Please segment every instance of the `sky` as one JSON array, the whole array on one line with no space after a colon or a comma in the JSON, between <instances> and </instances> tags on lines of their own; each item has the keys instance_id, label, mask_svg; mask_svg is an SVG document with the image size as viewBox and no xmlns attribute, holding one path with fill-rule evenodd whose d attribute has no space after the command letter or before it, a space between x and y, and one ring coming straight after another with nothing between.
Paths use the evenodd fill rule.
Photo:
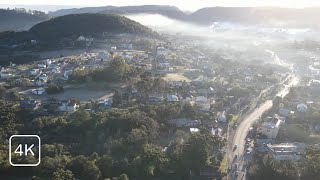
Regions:
<instances>
[{"instance_id":1,"label":"sky","mask_svg":"<svg viewBox=\"0 0 320 180\"><path fill-rule=\"evenodd\" d=\"M183 10L190 11L195 11L199 9L204 7L223 6L233 7L250 6L275 6L284 7L299 8L315 6L320 6L320 0L0 0L0 4L4 5L10 5L10 7L17 5L39 6L40 5L52 5L81 7L96 6L101 6L112 5L116 6L139 5L152 5L150 4L159 5L169 5L176 6Z\"/></svg>"}]
</instances>

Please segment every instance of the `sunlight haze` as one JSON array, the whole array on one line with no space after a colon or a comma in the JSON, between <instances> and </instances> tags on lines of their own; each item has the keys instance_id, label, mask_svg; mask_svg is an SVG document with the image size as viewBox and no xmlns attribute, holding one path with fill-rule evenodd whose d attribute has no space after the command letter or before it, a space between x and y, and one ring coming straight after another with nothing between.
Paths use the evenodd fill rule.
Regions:
<instances>
[{"instance_id":1,"label":"sunlight haze","mask_svg":"<svg viewBox=\"0 0 320 180\"><path fill-rule=\"evenodd\" d=\"M81 0L57 0L53 1L43 0L2 0L0 4L7 5L52 5L76 6L75 7L81 6L85 7L86 6L105 6L110 5L117 6L140 5L144 5L148 4L153 5L169 5L176 6L183 10L194 11L203 7L218 6L240 7L245 6L274 6L295 8L299 8L316 6L320 6L320 2L316 0L307 0L303 1L299 0L270 0L266 1L258 0L240 0L236 1L226 0L203 0L199 1L191 0L177 0L173 1L167 0L157 0L159 1L151 0L107 0L109 1L101 0L93 0L89 1Z\"/></svg>"}]
</instances>

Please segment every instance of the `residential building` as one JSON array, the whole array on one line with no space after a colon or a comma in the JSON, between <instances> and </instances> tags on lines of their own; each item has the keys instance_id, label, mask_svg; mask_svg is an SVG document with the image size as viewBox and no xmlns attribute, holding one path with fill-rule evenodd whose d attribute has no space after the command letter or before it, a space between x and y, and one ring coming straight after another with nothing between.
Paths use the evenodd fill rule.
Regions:
<instances>
[{"instance_id":1,"label":"residential building","mask_svg":"<svg viewBox=\"0 0 320 180\"><path fill-rule=\"evenodd\" d=\"M213 128L211 129L211 133L213 136L217 136L222 137L222 129L220 128Z\"/></svg>"},{"instance_id":2,"label":"residential building","mask_svg":"<svg viewBox=\"0 0 320 180\"><path fill-rule=\"evenodd\" d=\"M105 52L106 51L101 51L100 53L99 51L98 58L100 61L107 61L109 58L109 53Z\"/></svg>"},{"instance_id":3,"label":"residential building","mask_svg":"<svg viewBox=\"0 0 320 180\"><path fill-rule=\"evenodd\" d=\"M199 129L197 128L190 128L190 132L193 134L199 132Z\"/></svg>"},{"instance_id":4,"label":"residential building","mask_svg":"<svg viewBox=\"0 0 320 180\"><path fill-rule=\"evenodd\" d=\"M272 122L266 122L262 124L261 131L263 135L267 136L267 138L272 139L276 138L278 134L280 127L280 125L284 123L285 121L285 119L276 114L275 114L271 121Z\"/></svg>"},{"instance_id":5,"label":"residential building","mask_svg":"<svg viewBox=\"0 0 320 180\"><path fill-rule=\"evenodd\" d=\"M72 70L68 70L64 72L62 77L60 78L63 80L67 81L68 80L70 75L71 75L73 71Z\"/></svg>"},{"instance_id":6,"label":"residential building","mask_svg":"<svg viewBox=\"0 0 320 180\"><path fill-rule=\"evenodd\" d=\"M45 74L42 74L40 75L35 79L34 84L37 86L45 86L47 82L48 78L49 77Z\"/></svg>"},{"instance_id":7,"label":"residential building","mask_svg":"<svg viewBox=\"0 0 320 180\"><path fill-rule=\"evenodd\" d=\"M203 96L197 96L195 100L195 104L199 106L201 111L209 112L211 107L211 103L209 99Z\"/></svg>"},{"instance_id":8,"label":"residential building","mask_svg":"<svg viewBox=\"0 0 320 180\"><path fill-rule=\"evenodd\" d=\"M224 110L221 114L221 111L218 115L217 121L221 123L226 123L227 121L227 119L225 111Z\"/></svg>"},{"instance_id":9,"label":"residential building","mask_svg":"<svg viewBox=\"0 0 320 180\"><path fill-rule=\"evenodd\" d=\"M111 97L106 99L105 99L101 101L99 101L99 102L98 105L99 103L99 108L102 109L107 109L112 108L113 100L113 98Z\"/></svg>"},{"instance_id":10,"label":"residential building","mask_svg":"<svg viewBox=\"0 0 320 180\"><path fill-rule=\"evenodd\" d=\"M269 154L273 157L274 160L280 161L287 160L296 161L301 160L301 158L305 155L306 151L306 145L303 143L283 143L279 144L268 144L267 146L269 150Z\"/></svg>"},{"instance_id":11,"label":"residential building","mask_svg":"<svg viewBox=\"0 0 320 180\"><path fill-rule=\"evenodd\" d=\"M40 74L41 72L41 70L39 69L32 69L31 71L30 69L30 74L35 76Z\"/></svg>"},{"instance_id":12,"label":"residential building","mask_svg":"<svg viewBox=\"0 0 320 180\"><path fill-rule=\"evenodd\" d=\"M32 90L32 93L36 95L42 95L45 91L45 89L43 88L40 88Z\"/></svg>"},{"instance_id":13,"label":"residential building","mask_svg":"<svg viewBox=\"0 0 320 180\"><path fill-rule=\"evenodd\" d=\"M46 85L46 81L45 81L42 79L37 78L34 82L35 86L45 86Z\"/></svg>"},{"instance_id":14,"label":"residential building","mask_svg":"<svg viewBox=\"0 0 320 180\"><path fill-rule=\"evenodd\" d=\"M15 76L11 73L7 72L6 72L0 72L0 78L7 78Z\"/></svg>"},{"instance_id":15,"label":"residential building","mask_svg":"<svg viewBox=\"0 0 320 180\"><path fill-rule=\"evenodd\" d=\"M194 120L183 118L178 118L180 119L176 119L168 120L168 124L172 126L179 127L194 127L200 125L200 121L198 120Z\"/></svg>"},{"instance_id":16,"label":"residential building","mask_svg":"<svg viewBox=\"0 0 320 180\"><path fill-rule=\"evenodd\" d=\"M37 64L37 67L41 69L43 69L47 67L47 65L45 64L40 63L42 64Z\"/></svg>"},{"instance_id":17,"label":"residential building","mask_svg":"<svg viewBox=\"0 0 320 180\"><path fill-rule=\"evenodd\" d=\"M275 140L271 139L256 139L256 148L255 146L256 151L261 153L265 153L269 152L269 148L266 146L269 144L274 144L275 142Z\"/></svg>"},{"instance_id":18,"label":"residential building","mask_svg":"<svg viewBox=\"0 0 320 180\"><path fill-rule=\"evenodd\" d=\"M169 50L165 49L167 48L162 47L158 47L157 50L157 55L159 56L164 55L162 56L167 56L169 54Z\"/></svg>"},{"instance_id":19,"label":"residential building","mask_svg":"<svg viewBox=\"0 0 320 180\"><path fill-rule=\"evenodd\" d=\"M284 117L292 117L292 116L294 113L295 112L287 109L281 108L279 110L279 115L283 116Z\"/></svg>"},{"instance_id":20,"label":"residential building","mask_svg":"<svg viewBox=\"0 0 320 180\"><path fill-rule=\"evenodd\" d=\"M308 108L306 104L302 103L301 103L297 105L297 111L303 113L307 112Z\"/></svg>"},{"instance_id":21,"label":"residential building","mask_svg":"<svg viewBox=\"0 0 320 180\"><path fill-rule=\"evenodd\" d=\"M111 52L115 52L117 49L117 47L115 46L111 47L110 50Z\"/></svg>"},{"instance_id":22,"label":"residential building","mask_svg":"<svg viewBox=\"0 0 320 180\"><path fill-rule=\"evenodd\" d=\"M170 102L179 102L179 100L178 96L174 95L168 95L167 97L167 101Z\"/></svg>"},{"instance_id":23,"label":"residential building","mask_svg":"<svg viewBox=\"0 0 320 180\"><path fill-rule=\"evenodd\" d=\"M73 112L78 110L79 109L79 105L74 101L68 100L64 100L66 101L62 101L59 106L58 109L59 111L66 112Z\"/></svg>"},{"instance_id":24,"label":"residential building","mask_svg":"<svg viewBox=\"0 0 320 180\"><path fill-rule=\"evenodd\" d=\"M164 99L162 95L150 95L148 101L150 104L158 104L162 103L163 99Z\"/></svg>"},{"instance_id":25,"label":"residential building","mask_svg":"<svg viewBox=\"0 0 320 180\"><path fill-rule=\"evenodd\" d=\"M34 110L38 108L41 103L37 100L23 100L21 101L20 102L20 107L21 109L30 110Z\"/></svg>"}]
</instances>

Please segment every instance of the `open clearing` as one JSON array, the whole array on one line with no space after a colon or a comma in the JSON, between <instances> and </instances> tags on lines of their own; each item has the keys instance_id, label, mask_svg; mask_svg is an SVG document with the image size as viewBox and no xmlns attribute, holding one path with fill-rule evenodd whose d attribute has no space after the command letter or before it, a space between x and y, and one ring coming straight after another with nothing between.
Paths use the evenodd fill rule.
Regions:
<instances>
[{"instance_id":1,"label":"open clearing","mask_svg":"<svg viewBox=\"0 0 320 180\"><path fill-rule=\"evenodd\" d=\"M191 82L191 80L184 76L180 74L174 73L168 73L170 74L166 74L166 77L165 75L164 80L169 81L182 81Z\"/></svg>"}]
</instances>

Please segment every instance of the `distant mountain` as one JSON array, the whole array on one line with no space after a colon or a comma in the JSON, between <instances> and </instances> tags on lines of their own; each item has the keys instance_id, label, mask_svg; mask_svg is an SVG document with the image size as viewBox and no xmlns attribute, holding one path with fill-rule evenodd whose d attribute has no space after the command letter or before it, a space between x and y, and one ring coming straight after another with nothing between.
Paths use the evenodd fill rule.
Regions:
<instances>
[{"instance_id":1,"label":"distant mountain","mask_svg":"<svg viewBox=\"0 0 320 180\"><path fill-rule=\"evenodd\" d=\"M320 8L312 8L296 9L290 8L268 7L212 7L201 9L193 13L189 16L189 20L193 22L204 24L209 24L215 21L225 21L237 23L263 24L283 25L298 26L311 26L319 24L317 19L320 15Z\"/></svg>"},{"instance_id":2,"label":"distant mountain","mask_svg":"<svg viewBox=\"0 0 320 180\"><path fill-rule=\"evenodd\" d=\"M45 21L35 25L28 31L18 32L9 31L0 33L0 44L5 44L9 45L19 44L33 40L38 40L41 44L45 44L48 46L56 46L60 41L64 39L75 40L80 36L93 37L100 37L103 33L114 34L121 34L123 33L136 35L157 37L159 35L150 29L138 23L123 16L108 14L90 14L74 14L70 15L62 16Z\"/></svg>"},{"instance_id":3,"label":"distant mountain","mask_svg":"<svg viewBox=\"0 0 320 180\"><path fill-rule=\"evenodd\" d=\"M187 13L182 11L176 7L172 6L147 5L143 6L129 6L117 7L113 6L80 8L68 9L64 9L49 13L50 16L57 16L69 14L94 13L121 14L121 15L145 13L154 14L159 14L170 18L193 23L200 24L209 25L216 21L229 22L235 23L250 24L279 25L287 25L301 27L307 26L308 27L313 27L318 24L317 17L320 17L320 7L299 9L274 7L209 7L200 9L193 13Z\"/></svg>"},{"instance_id":4,"label":"distant mountain","mask_svg":"<svg viewBox=\"0 0 320 180\"><path fill-rule=\"evenodd\" d=\"M78 8L62 9L55 11L48 12L48 15L52 17L62 16L67 15L74 14L91 13L98 13L102 11L112 9L118 7L112 6L103 6L101 7L90 7Z\"/></svg>"},{"instance_id":5,"label":"distant mountain","mask_svg":"<svg viewBox=\"0 0 320 180\"><path fill-rule=\"evenodd\" d=\"M24 9L11 9L13 10L7 9L0 9L0 32L3 31L7 31L11 30L16 31L20 31L27 30L34 25L38 23L49 19L49 16L43 12L39 11L27 11Z\"/></svg>"},{"instance_id":6,"label":"distant mountain","mask_svg":"<svg viewBox=\"0 0 320 180\"><path fill-rule=\"evenodd\" d=\"M67 9L63 9L56 11L47 13L52 17L59 16L70 14L93 13L112 14L118 14L123 15L128 14L149 13L155 14L154 13L160 14L166 16L170 18L183 20L187 17L186 14L176 7L172 6L151 5L146 5L142 6L128 6L118 7L114 6L94 7L79 8Z\"/></svg>"}]
</instances>

